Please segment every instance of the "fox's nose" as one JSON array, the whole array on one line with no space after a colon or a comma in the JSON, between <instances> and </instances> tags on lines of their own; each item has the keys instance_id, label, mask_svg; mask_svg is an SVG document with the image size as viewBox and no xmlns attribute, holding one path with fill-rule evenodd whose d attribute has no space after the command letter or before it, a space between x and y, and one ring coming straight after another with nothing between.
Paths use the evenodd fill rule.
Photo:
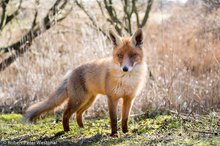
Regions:
<instances>
[{"instance_id":1,"label":"fox's nose","mask_svg":"<svg viewBox=\"0 0 220 146\"><path fill-rule=\"evenodd\" d=\"M126 66L124 66L122 70L125 72L129 71L128 70L128 67Z\"/></svg>"}]
</instances>

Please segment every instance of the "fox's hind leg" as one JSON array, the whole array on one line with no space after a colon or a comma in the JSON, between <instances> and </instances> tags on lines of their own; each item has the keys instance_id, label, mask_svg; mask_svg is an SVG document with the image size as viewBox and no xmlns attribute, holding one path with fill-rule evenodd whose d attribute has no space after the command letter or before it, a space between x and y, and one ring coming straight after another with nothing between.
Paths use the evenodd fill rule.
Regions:
<instances>
[{"instance_id":1,"label":"fox's hind leg","mask_svg":"<svg viewBox=\"0 0 220 146\"><path fill-rule=\"evenodd\" d=\"M69 131L70 130L69 125L69 120L71 116L74 112L76 112L79 107L77 103L77 105L72 104L74 103L69 100L67 107L64 112L63 117L63 125L64 131Z\"/></svg>"},{"instance_id":2,"label":"fox's hind leg","mask_svg":"<svg viewBox=\"0 0 220 146\"><path fill-rule=\"evenodd\" d=\"M77 111L76 113L76 117L77 123L80 128L84 128L83 120L83 116L82 118L84 111L85 111L91 106L95 99L95 96L89 96L85 99L87 99Z\"/></svg>"}]
</instances>

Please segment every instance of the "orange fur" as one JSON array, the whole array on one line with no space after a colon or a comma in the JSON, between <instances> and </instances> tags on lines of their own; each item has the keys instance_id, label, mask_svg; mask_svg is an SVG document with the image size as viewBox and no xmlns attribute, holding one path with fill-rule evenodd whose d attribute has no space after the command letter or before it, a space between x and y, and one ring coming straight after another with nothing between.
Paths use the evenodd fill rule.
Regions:
<instances>
[{"instance_id":1,"label":"orange fur","mask_svg":"<svg viewBox=\"0 0 220 146\"><path fill-rule=\"evenodd\" d=\"M122 38L112 31L110 31L110 36L113 42L114 46L113 53L113 57L106 58L94 61L89 62L81 65L72 71L66 78L55 93L54 95L47 99L30 107L24 115L24 119L30 121L42 114L50 111L60 104L66 100L68 100L67 108L65 109L63 117L63 123L64 131L69 131L69 119L73 113L76 113L76 119L79 127L84 127L83 125L82 116L85 110L89 108L94 101L97 94L103 94L107 95L108 99L109 111L112 131L111 135L113 136L117 134L117 106L119 98L123 98L122 115L122 131L127 133L128 129L127 122L128 118L134 97L139 93L142 88L144 84L147 72L147 69L144 58L144 54L142 48L142 42L143 38L141 28L131 37L126 37Z\"/></svg>"}]
</instances>

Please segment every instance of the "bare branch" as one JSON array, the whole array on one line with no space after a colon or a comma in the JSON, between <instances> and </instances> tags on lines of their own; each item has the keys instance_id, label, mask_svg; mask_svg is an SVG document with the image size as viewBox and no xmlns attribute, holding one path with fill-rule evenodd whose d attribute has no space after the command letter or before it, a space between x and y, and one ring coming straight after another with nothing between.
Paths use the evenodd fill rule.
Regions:
<instances>
[{"instance_id":1,"label":"bare branch","mask_svg":"<svg viewBox=\"0 0 220 146\"><path fill-rule=\"evenodd\" d=\"M72 11L73 7L71 6L69 10L64 14L62 14L64 15L57 20L57 21L61 21L67 17L70 13ZM67 4L67 2L63 8L64 10L64 8Z\"/></svg>"},{"instance_id":2,"label":"bare branch","mask_svg":"<svg viewBox=\"0 0 220 146\"><path fill-rule=\"evenodd\" d=\"M1 31L4 25L5 25L6 11L6 10L9 0L2 0L1 6L2 8L2 12L3 10L0 24L0 29Z\"/></svg>"},{"instance_id":3,"label":"bare branch","mask_svg":"<svg viewBox=\"0 0 220 146\"><path fill-rule=\"evenodd\" d=\"M5 24L4 25L2 29L4 28L4 26L5 26L19 14L19 9L20 11L21 5L23 0L20 0L19 3L18 7L15 11L15 12L10 15L6 17Z\"/></svg>"},{"instance_id":4,"label":"bare branch","mask_svg":"<svg viewBox=\"0 0 220 146\"><path fill-rule=\"evenodd\" d=\"M23 47L20 49L15 51L15 53L10 56L6 59L0 63L0 71L3 71L5 69L16 60L16 58L20 56L26 52L31 45L29 41L26 41L24 47Z\"/></svg>"},{"instance_id":5,"label":"bare branch","mask_svg":"<svg viewBox=\"0 0 220 146\"><path fill-rule=\"evenodd\" d=\"M35 13L34 18L32 23L31 30L34 29L35 26L37 25L36 22L38 14L38 11L36 9Z\"/></svg>"},{"instance_id":6,"label":"bare branch","mask_svg":"<svg viewBox=\"0 0 220 146\"><path fill-rule=\"evenodd\" d=\"M139 15L136 5L136 1L138 0L132 0L132 4L133 10L135 14L136 18L137 27L140 28L140 22Z\"/></svg>"},{"instance_id":7,"label":"bare branch","mask_svg":"<svg viewBox=\"0 0 220 146\"><path fill-rule=\"evenodd\" d=\"M37 23L36 25L37 12L36 11L34 19L32 23L31 29L21 38L22 39L17 42L11 45L6 47L0 48L0 53L6 53L10 51L11 50L19 50L20 46L22 46L27 41L31 42L32 38L37 36L37 32L41 29L38 29L40 28L33 30L35 26L36 28Z\"/></svg>"},{"instance_id":8,"label":"bare branch","mask_svg":"<svg viewBox=\"0 0 220 146\"><path fill-rule=\"evenodd\" d=\"M146 11L144 17L140 26L141 27L143 27L146 23L149 17L149 13L150 11L154 0L148 0L148 3Z\"/></svg>"},{"instance_id":9,"label":"bare branch","mask_svg":"<svg viewBox=\"0 0 220 146\"><path fill-rule=\"evenodd\" d=\"M133 8L134 7L130 5L128 1L129 0L124 0L123 5L124 3L124 8L125 18L125 22L127 26L128 32L131 36L132 33L131 18L131 17L134 11Z\"/></svg>"},{"instance_id":10,"label":"bare branch","mask_svg":"<svg viewBox=\"0 0 220 146\"><path fill-rule=\"evenodd\" d=\"M96 0L97 3L103 16L105 16L102 6L101 2L98 0Z\"/></svg>"},{"instance_id":11,"label":"bare branch","mask_svg":"<svg viewBox=\"0 0 220 146\"><path fill-rule=\"evenodd\" d=\"M75 2L78 7L87 15L91 22L92 22L93 26L95 26L95 28L96 28L104 34L102 35L109 36L99 27L94 19L85 8L83 5L83 4L76 0Z\"/></svg>"},{"instance_id":12,"label":"bare branch","mask_svg":"<svg viewBox=\"0 0 220 146\"><path fill-rule=\"evenodd\" d=\"M113 24L117 32L121 35L122 33L122 29L121 29L123 25L121 21L118 19L117 14L113 6L113 4L111 0L104 0L104 4L107 11L109 15L111 20L110 22L114 22L111 24Z\"/></svg>"}]
</instances>

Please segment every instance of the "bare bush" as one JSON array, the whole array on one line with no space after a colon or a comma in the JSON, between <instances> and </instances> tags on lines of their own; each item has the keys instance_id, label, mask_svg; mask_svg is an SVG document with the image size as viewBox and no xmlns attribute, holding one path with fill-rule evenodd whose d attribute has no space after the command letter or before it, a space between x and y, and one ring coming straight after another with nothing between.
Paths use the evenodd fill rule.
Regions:
<instances>
[{"instance_id":1,"label":"bare bush","mask_svg":"<svg viewBox=\"0 0 220 146\"><path fill-rule=\"evenodd\" d=\"M135 0L121 0L120 2L112 0L103 0L105 1L96 0L98 9L100 10L102 15L105 19L104 20L114 27L118 34L122 35L123 31L131 35L132 34L132 30L135 29L144 27L147 22L154 0L149 0L146 2ZM106 35L105 31L100 27L100 25L95 19L93 15L90 10L87 9L84 4L83 1L76 0L75 2L78 7L86 14L91 21L93 25L105 35Z\"/></svg>"}]
</instances>

